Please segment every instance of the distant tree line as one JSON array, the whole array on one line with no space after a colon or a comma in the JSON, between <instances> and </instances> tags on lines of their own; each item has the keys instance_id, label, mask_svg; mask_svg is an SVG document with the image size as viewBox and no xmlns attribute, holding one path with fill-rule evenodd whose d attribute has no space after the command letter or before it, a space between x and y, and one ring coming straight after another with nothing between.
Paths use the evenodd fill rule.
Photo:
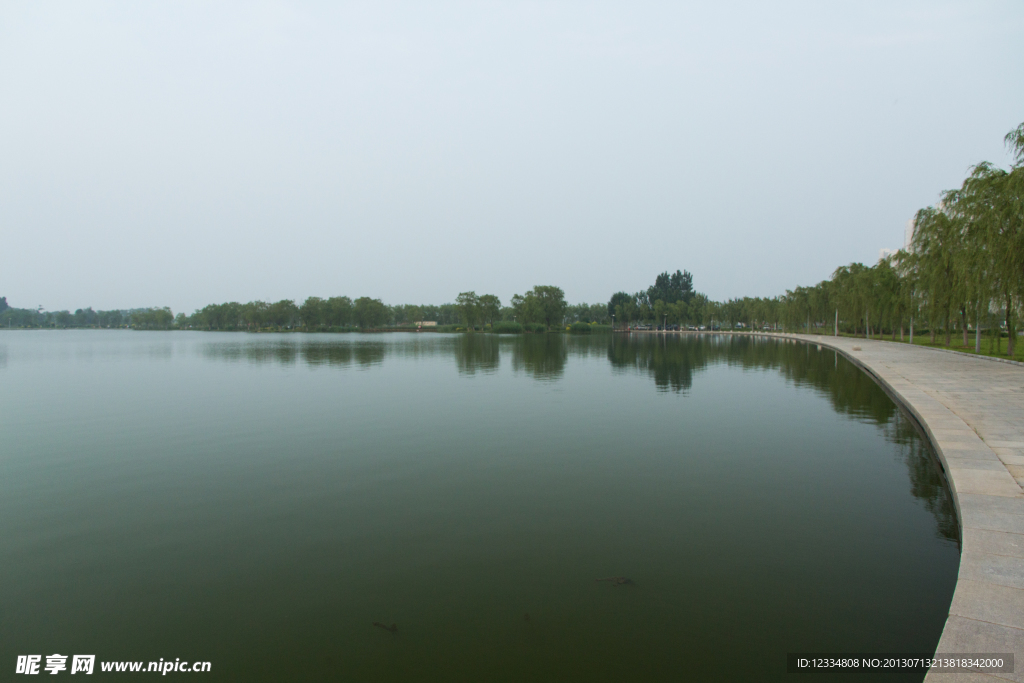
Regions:
<instances>
[{"instance_id":1,"label":"distant tree line","mask_svg":"<svg viewBox=\"0 0 1024 683\"><path fill-rule=\"evenodd\" d=\"M346 296L325 298L309 297L299 306L289 299L270 304L262 302L211 304L188 316L179 314L176 325L181 328L220 330L243 330L290 329L312 331L414 327L425 321L433 322L441 326L463 326L469 330L511 318L511 309L503 308L498 297L490 294L478 295L472 291L459 293L454 303L438 305L420 304L388 305L377 299L363 296L354 300Z\"/></svg>"},{"instance_id":2,"label":"distant tree line","mask_svg":"<svg viewBox=\"0 0 1024 683\"><path fill-rule=\"evenodd\" d=\"M260 301L210 304L189 315L182 313L175 315L168 307L96 311L91 308L79 309L74 312L12 308L7 305L6 297L0 298L0 323L3 327L68 329L80 328L186 329L232 331L298 330L306 331L357 330L412 327L424 321L434 322L443 327L461 327L465 329L488 329L500 321L539 325L546 329L574 323L608 324L610 320L606 304L566 304L562 289L552 286L537 286L523 295L514 295L510 306L503 306L499 297L492 294L477 295L474 291L461 292L453 303L437 305L427 304L386 305L379 299L368 297L308 297L301 305L287 299L272 303Z\"/></svg>"},{"instance_id":3,"label":"distant tree line","mask_svg":"<svg viewBox=\"0 0 1024 683\"><path fill-rule=\"evenodd\" d=\"M227 330L277 330L334 331L354 329L368 330L417 326L426 320L442 327L461 326L464 330L487 329L502 321L542 324L546 330L569 322L604 322L608 317L602 304L567 306L562 289L552 286L537 286L524 295L514 295L510 306L503 306L499 297L492 294L479 295L473 291L460 292L453 303L438 305L422 304L386 305L380 299L361 297L354 300L346 296L325 298L309 297L299 306L293 301L210 304L188 316L179 314L175 320L175 326L182 329Z\"/></svg>"},{"instance_id":4,"label":"distant tree line","mask_svg":"<svg viewBox=\"0 0 1024 683\"><path fill-rule=\"evenodd\" d=\"M174 316L169 308L148 308L96 311L91 308L77 309L73 313L66 310L56 311L44 311L40 308L32 309L15 308L8 306L5 297L0 300L0 327L65 329L80 328L94 328L107 329L124 328L165 330L174 328Z\"/></svg>"},{"instance_id":5,"label":"distant tree line","mask_svg":"<svg viewBox=\"0 0 1024 683\"><path fill-rule=\"evenodd\" d=\"M379 299L364 296L353 300L347 296L325 297L308 297L300 306L291 300L282 300L275 303L256 301L245 303L232 302L208 305L189 316L180 313L176 319L176 326L182 329L225 330L231 331L288 330L321 331L359 329L379 329L398 326L409 326L424 320L435 321L442 325L456 324L460 321L462 314L457 303L438 306L422 305L406 305L388 306Z\"/></svg>"}]
</instances>

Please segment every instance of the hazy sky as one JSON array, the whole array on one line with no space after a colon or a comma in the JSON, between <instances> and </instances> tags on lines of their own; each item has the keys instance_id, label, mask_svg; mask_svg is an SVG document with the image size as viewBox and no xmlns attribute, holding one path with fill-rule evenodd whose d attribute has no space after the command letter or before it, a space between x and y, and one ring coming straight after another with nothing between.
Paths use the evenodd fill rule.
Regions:
<instances>
[{"instance_id":1,"label":"hazy sky","mask_svg":"<svg viewBox=\"0 0 1024 683\"><path fill-rule=\"evenodd\" d=\"M747 295L769 296L826 278L842 263L877 261L880 248L902 246L905 222L982 160L1009 165L1002 137L1024 120L1024 2L646 2L284 3L270 2L6 2L0 7L0 292L13 306L58 309L163 306L188 312L207 303L339 295L381 297L386 303L444 303L466 289L508 297L538 284L561 285L570 301L606 301L614 291L644 289L661 270L689 269L698 289L717 299Z\"/></svg>"}]
</instances>

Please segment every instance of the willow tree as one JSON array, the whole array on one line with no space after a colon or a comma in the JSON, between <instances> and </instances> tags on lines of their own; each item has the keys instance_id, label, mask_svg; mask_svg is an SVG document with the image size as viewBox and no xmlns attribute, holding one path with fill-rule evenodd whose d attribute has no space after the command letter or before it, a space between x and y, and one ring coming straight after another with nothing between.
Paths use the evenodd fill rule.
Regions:
<instances>
[{"instance_id":1,"label":"willow tree","mask_svg":"<svg viewBox=\"0 0 1024 683\"><path fill-rule=\"evenodd\" d=\"M945 329L945 343L948 347L951 342L951 313L965 297L959 272L967 266L963 248L964 223L957 214L949 212L944 205L937 207L928 207L917 212L914 221L913 248L918 257L918 276L928 295L928 304L931 338L934 343L934 327L940 323Z\"/></svg>"},{"instance_id":2,"label":"willow tree","mask_svg":"<svg viewBox=\"0 0 1024 683\"><path fill-rule=\"evenodd\" d=\"M1020 193L1019 183L1020 166L1008 172L985 162L976 166L961 189L959 206L974 228L975 287L980 297L988 303L985 307L1002 308L1009 339L1007 352L1011 357L1014 352L1017 318L1015 311L1024 296L1024 265L1022 261Z\"/></svg>"},{"instance_id":3,"label":"willow tree","mask_svg":"<svg viewBox=\"0 0 1024 683\"><path fill-rule=\"evenodd\" d=\"M851 263L851 264L837 268L832 277L834 285L834 296L833 305L839 312L840 318L852 324L854 334L858 331L858 321L863 319L865 324L865 334L869 335L870 313L870 289L867 285L870 279L869 268L861 263Z\"/></svg>"},{"instance_id":4,"label":"willow tree","mask_svg":"<svg viewBox=\"0 0 1024 683\"><path fill-rule=\"evenodd\" d=\"M1024 302L1024 122L1017 127L1005 136L1004 141L1014 154L1014 163L1002 181L1002 199L1000 206L1002 217L1002 224L1005 230L1004 239L1008 252L1002 256L1007 273L1013 277L1016 302L1019 308ZM1011 330L1008 353L1011 357L1014 351L1015 335ZM1008 312L1007 319L1008 330L1012 329Z\"/></svg>"},{"instance_id":5,"label":"willow tree","mask_svg":"<svg viewBox=\"0 0 1024 683\"><path fill-rule=\"evenodd\" d=\"M874 289L874 298L877 303L878 322L880 335L884 325L888 323L892 336L895 341L897 321L902 322L903 309L901 300L902 288L902 279L898 271L894 266L892 256L881 259L871 270Z\"/></svg>"},{"instance_id":6,"label":"willow tree","mask_svg":"<svg viewBox=\"0 0 1024 683\"><path fill-rule=\"evenodd\" d=\"M956 271L958 280L957 287L963 295L960 311L964 329L963 336L964 346L967 347L967 308L970 307L975 327L975 350L980 352L980 332L982 315L987 318L994 298L994 268L989 222L992 218L990 193L991 189L982 178L984 169L976 168L972 176L965 180L961 188L944 193L943 204L950 213L958 218L962 226L960 247L957 252L959 262Z\"/></svg>"},{"instance_id":7,"label":"willow tree","mask_svg":"<svg viewBox=\"0 0 1024 683\"><path fill-rule=\"evenodd\" d=\"M709 311L712 303L706 295L698 292L689 305L689 314L691 321L700 324L706 324L709 319Z\"/></svg>"},{"instance_id":8,"label":"willow tree","mask_svg":"<svg viewBox=\"0 0 1024 683\"><path fill-rule=\"evenodd\" d=\"M916 265L913 254L901 249L888 259L898 278L898 283L893 305L893 312L899 319L900 340L903 341L904 329L904 323L908 317L912 320L915 312L915 302L914 273Z\"/></svg>"},{"instance_id":9,"label":"willow tree","mask_svg":"<svg viewBox=\"0 0 1024 683\"><path fill-rule=\"evenodd\" d=\"M809 290L808 296L811 315L816 324L828 327L828 321L831 320L831 307L830 303L831 295L831 283L828 281L822 281Z\"/></svg>"}]
</instances>

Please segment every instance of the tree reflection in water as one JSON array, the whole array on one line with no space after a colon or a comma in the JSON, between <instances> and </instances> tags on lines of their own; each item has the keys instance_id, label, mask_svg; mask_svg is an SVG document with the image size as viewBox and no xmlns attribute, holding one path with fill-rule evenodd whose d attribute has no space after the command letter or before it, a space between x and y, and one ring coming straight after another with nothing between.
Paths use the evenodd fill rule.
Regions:
<instances>
[{"instance_id":1,"label":"tree reflection in water","mask_svg":"<svg viewBox=\"0 0 1024 683\"><path fill-rule=\"evenodd\" d=\"M594 358L604 355L615 372L633 372L651 377L657 391L685 393L692 387L695 375L716 363L748 369L777 371L796 386L810 388L828 398L835 411L879 426L889 441L896 444L910 475L912 494L935 516L939 536L959 543L959 531L952 499L931 448L910 420L872 378L835 352L818 345L760 337L724 335L631 335L573 336L558 334L534 334L503 338L491 334L423 335L281 335L226 342L212 342L201 346L204 357L231 362L294 365L300 358L306 365L368 368L382 364L389 355L404 357L454 355L456 368L461 375L498 372L502 353L511 353L511 370L542 381L560 381L569 358Z\"/></svg>"},{"instance_id":2,"label":"tree reflection in water","mask_svg":"<svg viewBox=\"0 0 1024 683\"><path fill-rule=\"evenodd\" d=\"M498 369L500 356L499 339L493 334L465 334L459 336L454 346L455 350L458 370L460 374L474 374L478 371L492 373Z\"/></svg>"},{"instance_id":3,"label":"tree reflection in water","mask_svg":"<svg viewBox=\"0 0 1024 683\"><path fill-rule=\"evenodd\" d=\"M694 373L705 368L714 361L714 350L717 340L698 339L693 336L686 336L681 339L664 335L612 335L607 345L607 357L613 368L620 371L632 371L649 374L660 391L686 392L692 385Z\"/></svg>"},{"instance_id":4,"label":"tree reflection in water","mask_svg":"<svg viewBox=\"0 0 1024 683\"><path fill-rule=\"evenodd\" d=\"M564 372L570 344L566 342L566 335L556 334L531 334L522 336L514 341L512 345L512 366L515 372L523 371L537 380L552 381L560 379Z\"/></svg>"},{"instance_id":5,"label":"tree reflection in water","mask_svg":"<svg viewBox=\"0 0 1024 683\"><path fill-rule=\"evenodd\" d=\"M200 348L204 357L232 362L245 362L253 364L267 364L294 365L300 357L308 366L349 366L353 364L363 367L370 367L381 364L389 351L387 344L377 341L360 341L355 343L321 342L307 342L276 339L257 339L234 343L207 343Z\"/></svg>"},{"instance_id":6,"label":"tree reflection in water","mask_svg":"<svg viewBox=\"0 0 1024 683\"><path fill-rule=\"evenodd\" d=\"M692 386L694 373L718 362L747 369L776 370L797 386L808 387L827 397L835 411L878 425L889 441L899 446L900 456L909 471L912 494L931 512L937 523L937 532L941 537L959 543L959 529L952 500L932 448L913 423L871 377L836 352L814 344L768 338L726 335L685 335L679 338L662 335L617 335L605 341L609 360L613 367L649 374L660 391L684 392Z\"/></svg>"}]
</instances>

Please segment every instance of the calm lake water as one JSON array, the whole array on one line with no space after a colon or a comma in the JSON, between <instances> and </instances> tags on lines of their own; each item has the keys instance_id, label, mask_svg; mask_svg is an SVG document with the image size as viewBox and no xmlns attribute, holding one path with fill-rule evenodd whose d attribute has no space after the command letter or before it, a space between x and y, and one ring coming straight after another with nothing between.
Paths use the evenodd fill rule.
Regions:
<instances>
[{"instance_id":1,"label":"calm lake water","mask_svg":"<svg viewBox=\"0 0 1024 683\"><path fill-rule=\"evenodd\" d=\"M786 680L787 651L933 651L938 640L956 581L960 552L953 506L928 447L888 397L869 378L831 351L801 344L722 336L660 338L408 334L328 335L103 331L0 332L0 658L12 674L17 655L95 654L98 660L206 660L213 664L204 681L559 681ZM629 576L633 586L594 581Z\"/></svg>"}]
</instances>

